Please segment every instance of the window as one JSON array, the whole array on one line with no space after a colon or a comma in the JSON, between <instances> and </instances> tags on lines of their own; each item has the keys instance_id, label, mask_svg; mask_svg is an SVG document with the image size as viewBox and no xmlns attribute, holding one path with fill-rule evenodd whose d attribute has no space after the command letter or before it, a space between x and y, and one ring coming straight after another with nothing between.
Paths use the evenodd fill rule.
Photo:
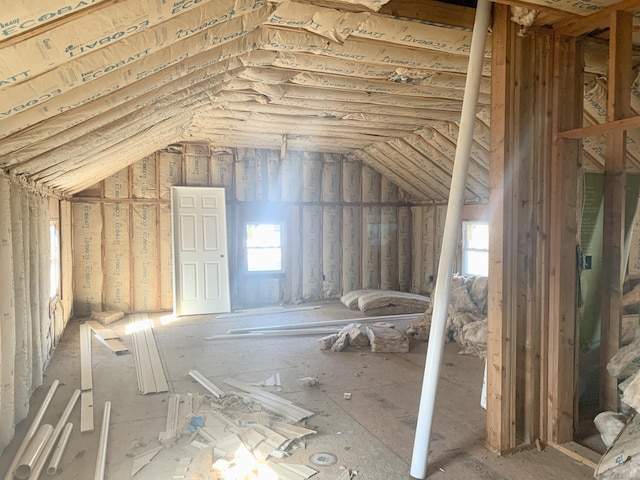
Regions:
<instances>
[{"instance_id":1,"label":"window","mask_svg":"<svg viewBox=\"0 0 640 480\"><path fill-rule=\"evenodd\" d=\"M488 224L484 223L470 222L463 222L462 247L462 275L473 275L488 276L488 263L489 233Z\"/></svg>"},{"instance_id":2,"label":"window","mask_svg":"<svg viewBox=\"0 0 640 480\"><path fill-rule=\"evenodd\" d=\"M283 267L282 248L283 244L282 229L282 225L278 223L250 223L246 225L246 240L247 268L249 272L283 272Z\"/></svg>"},{"instance_id":3,"label":"window","mask_svg":"<svg viewBox=\"0 0 640 480\"><path fill-rule=\"evenodd\" d=\"M50 224L50 298L54 299L58 293L60 280L60 251L59 230L57 221L51 221Z\"/></svg>"}]
</instances>

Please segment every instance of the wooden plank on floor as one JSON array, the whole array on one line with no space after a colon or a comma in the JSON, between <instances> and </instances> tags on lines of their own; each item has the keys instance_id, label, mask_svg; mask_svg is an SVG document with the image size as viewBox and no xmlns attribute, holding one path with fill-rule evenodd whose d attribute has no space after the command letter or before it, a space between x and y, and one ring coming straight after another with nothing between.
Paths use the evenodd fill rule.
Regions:
<instances>
[{"instance_id":1,"label":"wooden plank on floor","mask_svg":"<svg viewBox=\"0 0 640 480\"><path fill-rule=\"evenodd\" d=\"M253 398L261 403L266 407L277 413L281 414L295 421L299 421L312 415L315 413L296 405L292 402L286 399L248 384L236 380L228 377L224 382L233 387L246 393L250 394Z\"/></svg>"},{"instance_id":2,"label":"wooden plank on floor","mask_svg":"<svg viewBox=\"0 0 640 480\"><path fill-rule=\"evenodd\" d=\"M177 434L178 426L178 416L180 396L179 394L174 394L169 396L167 418L165 431L159 434L159 441L164 444L166 442L170 444Z\"/></svg>"},{"instance_id":3,"label":"wooden plank on floor","mask_svg":"<svg viewBox=\"0 0 640 480\"><path fill-rule=\"evenodd\" d=\"M223 391L200 373L196 370L189 370L188 374L195 380L200 384L207 390L217 398L221 398L225 395Z\"/></svg>"},{"instance_id":4,"label":"wooden plank on floor","mask_svg":"<svg viewBox=\"0 0 640 480\"><path fill-rule=\"evenodd\" d=\"M81 371L81 391L89 390L92 388L91 345L91 332L89 328L86 324L80 324L80 349Z\"/></svg>"},{"instance_id":5,"label":"wooden plank on floor","mask_svg":"<svg viewBox=\"0 0 640 480\"><path fill-rule=\"evenodd\" d=\"M87 320L85 323L98 335L104 339L115 339L120 338L119 335L112 331L111 329L105 328L98 322L93 320Z\"/></svg>"},{"instance_id":6,"label":"wooden plank on floor","mask_svg":"<svg viewBox=\"0 0 640 480\"><path fill-rule=\"evenodd\" d=\"M568 443L561 444L549 443L549 446L585 465L595 470L602 456L586 447L575 442L566 442Z\"/></svg>"},{"instance_id":7,"label":"wooden plank on floor","mask_svg":"<svg viewBox=\"0 0 640 480\"><path fill-rule=\"evenodd\" d=\"M132 333L134 348L134 355L136 362L139 389L143 394L163 392L168 391L168 386L153 333L152 327L146 328L138 329ZM145 315L132 316L131 323L133 324L149 318Z\"/></svg>"},{"instance_id":8,"label":"wooden plank on floor","mask_svg":"<svg viewBox=\"0 0 640 480\"><path fill-rule=\"evenodd\" d=\"M94 431L94 419L93 396L93 391L91 390L81 391L81 432L90 432Z\"/></svg>"},{"instance_id":9,"label":"wooden plank on floor","mask_svg":"<svg viewBox=\"0 0 640 480\"><path fill-rule=\"evenodd\" d=\"M163 392L168 391L168 386L159 353L153 332L153 329L148 329L144 331L147 344L147 349L152 369L153 376L157 392Z\"/></svg>"},{"instance_id":10,"label":"wooden plank on floor","mask_svg":"<svg viewBox=\"0 0 640 480\"><path fill-rule=\"evenodd\" d=\"M119 355L123 354L129 351L127 347L118 339L103 339L99 334L94 334L95 338L113 352Z\"/></svg>"}]
</instances>

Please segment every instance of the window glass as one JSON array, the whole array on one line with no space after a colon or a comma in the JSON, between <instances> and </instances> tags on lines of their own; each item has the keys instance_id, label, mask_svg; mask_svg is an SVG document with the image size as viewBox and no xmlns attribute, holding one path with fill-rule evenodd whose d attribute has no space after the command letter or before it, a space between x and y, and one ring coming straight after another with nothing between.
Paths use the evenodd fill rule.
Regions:
<instances>
[{"instance_id":1,"label":"window glass","mask_svg":"<svg viewBox=\"0 0 640 480\"><path fill-rule=\"evenodd\" d=\"M252 223L246 225L247 266L248 272L279 272L283 270L282 259L282 228L281 224L266 223Z\"/></svg>"},{"instance_id":2,"label":"window glass","mask_svg":"<svg viewBox=\"0 0 640 480\"><path fill-rule=\"evenodd\" d=\"M489 258L488 254L489 244L489 233L488 224L484 223L464 222L463 227L462 264L462 271L463 275L473 275L488 276L488 266Z\"/></svg>"},{"instance_id":3,"label":"window glass","mask_svg":"<svg viewBox=\"0 0 640 480\"><path fill-rule=\"evenodd\" d=\"M60 249L59 234L57 222L51 220L50 225L50 298L53 299L58 294L58 290L60 279Z\"/></svg>"}]
</instances>

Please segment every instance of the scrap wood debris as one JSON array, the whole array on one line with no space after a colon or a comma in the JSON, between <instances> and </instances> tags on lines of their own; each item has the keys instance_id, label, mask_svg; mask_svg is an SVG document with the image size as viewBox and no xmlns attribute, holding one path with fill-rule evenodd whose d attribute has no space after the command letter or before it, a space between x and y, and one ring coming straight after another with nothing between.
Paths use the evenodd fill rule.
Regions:
<instances>
[{"instance_id":1,"label":"scrap wood debris","mask_svg":"<svg viewBox=\"0 0 640 480\"><path fill-rule=\"evenodd\" d=\"M172 394L168 400L167 429L159 434L159 441L167 449L177 445L194 449L194 460L189 464L185 461L179 465L180 473L176 470L177 478L197 478L203 480L230 479L235 478L269 480L303 480L311 477L318 472L306 465L287 462L282 464L279 460L292 455L295 449L306 449L305 438L318 432L305 426L305 419L315 414L286 399L263 389L258 386L228 378L224 382L232 388L219 397L209 394ZM162 447L137 457L134 474L151 462ZM189 468L196 472L193 477L188 476Z\"/></svg>"}]
</instances>

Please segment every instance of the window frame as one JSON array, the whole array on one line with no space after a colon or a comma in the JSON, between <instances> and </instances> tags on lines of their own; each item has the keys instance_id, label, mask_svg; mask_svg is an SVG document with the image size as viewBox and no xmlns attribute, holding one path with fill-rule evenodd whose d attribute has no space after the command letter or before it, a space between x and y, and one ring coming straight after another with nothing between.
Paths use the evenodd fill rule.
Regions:
<instances>
[{"instance_id":1,"label":"window frame","mask_svg":"<svg viewBox=\"0 0 640 480\"><path fill-rule=\"evenodd\" d=\"M488 276L489 260L489 223L486 221L462 221L461 250L461 274L467 276ZM468 246L469 241L468 238L468 226L487 226L487 249L472 248ZM487 260L486 269L486 274L480 273L473 273L469 272L469 263L467 253L472 252L486 253Z\"/></svg>"}]
</instances>

